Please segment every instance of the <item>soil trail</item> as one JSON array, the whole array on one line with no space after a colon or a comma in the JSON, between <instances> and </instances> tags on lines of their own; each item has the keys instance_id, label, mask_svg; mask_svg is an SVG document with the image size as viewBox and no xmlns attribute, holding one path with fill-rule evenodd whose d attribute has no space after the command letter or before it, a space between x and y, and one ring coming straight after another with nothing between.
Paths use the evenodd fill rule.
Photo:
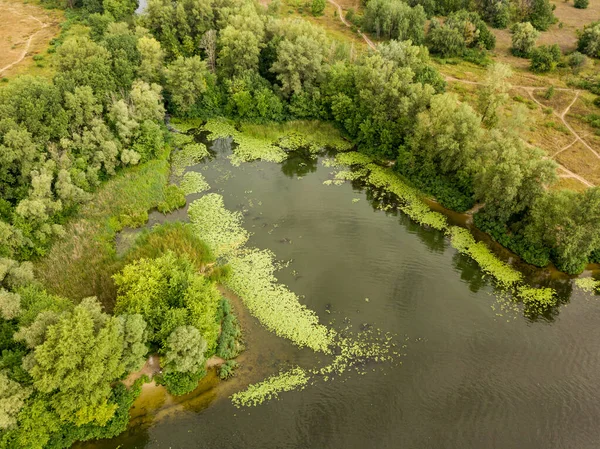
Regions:
<instances>
[{"instance_id":1,"label":"soil trail","mask_svg":"<svg viewBox=\"0 0 600 449\"><path fill-rule=\"evenodd\" d=\"M48 23L44 23L37 18L30 15L28 17L40 23L41 24L41 28L30 36L27 41L24 49L20 57L16 60L2 68L0 68L0 74L17 64L21 62L26 56L28 52L31 45L32 40L47 27L48 27Z\"/></svg>"},{"instance_id":2,"label":"soil trail","mask_svg":"<svg viewBox=\"0 0 600 449\"><path fill-rule=\"evenodd\" d=\"M351 25L344 17L342 7L337 3L333 0L328 0L329 2L330 3L336 7L338 12L338 15L342 23L347 27L351 27ZM358 31L358 34L364 39L367 44L372 50L377 51L377 48L375 44L364 34L360 31Z\"/></svg>"}]
</instances>

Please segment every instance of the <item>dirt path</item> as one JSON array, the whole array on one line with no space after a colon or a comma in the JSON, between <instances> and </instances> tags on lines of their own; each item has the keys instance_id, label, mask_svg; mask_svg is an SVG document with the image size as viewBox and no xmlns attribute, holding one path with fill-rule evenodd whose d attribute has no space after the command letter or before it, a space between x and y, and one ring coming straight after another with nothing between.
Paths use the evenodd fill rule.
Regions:
<instances>
[{"instance_id":1,"label":"dirt path","mask_svg":"<svg viewBox=\"0 0 600 449\"><path fill-rule=\"evenodd\" d=\"M593 153L595 157L600 158L600 154L593 149L572 127L566 120L566 116L579 97L580 90L568 88L555 88L555 90L571 92L575 94L572 101L562 113L558 113L553 110L553 114L560 119L565 126L575 138L575 140L561 149L552 156L552 159L578 142L581 142L587 149ZM589 187L594 187L595 185L579 175L569 170L555 160L558 166L564 173L561 177L565 177L574 178ZM512 88L519 88L525 90L533 101L540 106L544 108L545 106L535 98L534 92L537 90L546 89L546 87L535 87L529 86L513 85ZM455 82L472 85L482 85L482 82L462 80L445 74L446 81Z\"/></svg>"},{"instance_id":2,"label":"dirt path","mask_svg":"<svg viewBox=\"0 0 600 449\"><path fill-rule=\"evenodd\" d=\"M350 27L352 26L344 17L343 11L341 6L333 0L328 0L329 2L330 3L336 7L338 12L338 15L341 21L346 27ZM372 50L377 51L377 48L375 44L365 35L360 31L358 31L358 34L364 39L367 44Z\"/></svg>"},{"instance_id":3,"label":"dirt path","mask_svg":"<svg viewBox=\"0 0 600 449\"><path fill-rule=\"evenodd\" d=\"M37 18L33 16L29 15L28 17L40 23L41 24L41 28L30 36L27 41L24 49L22 53L19 58L11 63L0 69L0 74L17 64L21 62L26 56L28 52L31 45L32 40L48 26L48 24L41 21Z\"/></svg>"}]
</instances>

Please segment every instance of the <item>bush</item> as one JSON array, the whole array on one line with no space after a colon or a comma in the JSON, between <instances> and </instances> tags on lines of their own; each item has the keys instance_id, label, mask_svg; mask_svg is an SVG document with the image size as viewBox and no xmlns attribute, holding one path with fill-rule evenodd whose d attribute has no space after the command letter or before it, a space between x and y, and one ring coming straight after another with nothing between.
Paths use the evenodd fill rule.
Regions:
<instances>
[{"instance_id":1,"label":"bush","mask_svg":"<svg viewBox=\"0 0 600 449\"><path fill-rule=\"evenodd\" d=\"M585 65L587 59L586 56L581 53L577 51L570 55L567 61L568 65L572 68L574 72L577 72L578 70L579 69Z\"/></svg>"},{"instance_id":2,"label":"bush","mask_svg":"<svg viewBox=\"0 0 600 449\"><path fill-rule=\"evenodd\" d=\"M561 58L562 54L560 49L557 44L550 46L541 46L534 49L531 53L531 70L536 73L546 73L555 70Z\"/></svg>"},{"instance_id":3,"label":"bush","mask_svg":"<svg viewBox=\"0 0 600 449\"><path fill-rule=\"evenodd\" d=\"M171 372L153 377L158 385L163 385L171 395L180 396L191 392L196 389L200 381L206 374L206 370L204 369L194 373Z\"/></svg>"},{"instance_id":4,"label":"bush","mask_svg":"<svg viewBox=\"0 0 600 449\"><path fill-rule=\"evenodd\" d=\"M544 96L545 99L550 100L555 94L555 90L554 86L550 86L545 92L543 96Z\"/></svg>"},{"instance_id":5,"label":"bush","mask_svg":"<svg viewBox=\"0 0 600 449\"><path fill-rule=\"evenodd\" d=\"M233 376L235 370L238 366L237 362L233 360L229 360L220 366L219 371L219 375L220 379L225 380Z\"/></svg>"},{"instance_id":6,"label":"bush","mask_svg":"<svg viewBox=\"0 0 600 449\"><path fill-rule=\"evenodd\" d=\"M164 193L164 201L160 202L157 206L158 211L164 214L169 213L186 205L185 195L182 189L176 185L171 185L165 186Z\"/></svg>"},{"instance_id":7,"label":"bush","mask_svg":"<svg viewBox=\"0 0 600 449\"><path fill-rule=\"evenodd\" d=\"M326 4L326 0L312 0L312 2L311 11L314 16L318 16L322 15L325 9Z\"/></svg>"},{"instance_id":8,"label":"bush","mask_svg":"<svg viewBox=\"0 0 600 449\"><path fill-rule=\"evenodd\" d=\"M578 51L591 57L600 58L600 21L597 21L585 26L582 31L578 31Z\"/></svg>"},{"instance_id":9,"label":"bush","mask_svg":"<svg viewBox=\"0 0 600 449\"><path fill-rule=\"evenodd\" d=\"M427 42L431 52L439 55L443 57L452 57L462 55L467 47L463 36L461 32L454 28L446 27L441 25L434 19L431 24L427 37Z\"/></svg>"},{"instance_id":10,"label":"bush","mask_svg":"<svg viewBox=\"0 0 600 449\"><path fill-rule=\"evenodd\" d=\"M589 4L589 0L574 0L574 7L580 9L585 9L587 8Z\"/></svg>"},{"instance_id":11,"label":"bush","mask_svg":"<svg viewBox=\"0 0 600 449\"><path fill-rule=\"evenodd\" d=\"M524 57L528 57L535 45L536 41L539 36L539 32L535 29L531 23L527 22L523 23L518 23L513 26L511 30L512 36L512 46L511 51L515 56Z\"/></svg>"},{"instance_id":12,"label":"bush","mask_svg":"<svg viewBox=\"0 0 600 449\"><path fill-rule=\"evenodd\" d=\"M216 354L220 357L227 360L237 357L243 348L239 340L241 337L241 331L237 319L233 313L228 299L222 297L221 302L221 312L222 316L221 323L221 333L218 340L218 344Z\"/></svg>"}]
</instances>

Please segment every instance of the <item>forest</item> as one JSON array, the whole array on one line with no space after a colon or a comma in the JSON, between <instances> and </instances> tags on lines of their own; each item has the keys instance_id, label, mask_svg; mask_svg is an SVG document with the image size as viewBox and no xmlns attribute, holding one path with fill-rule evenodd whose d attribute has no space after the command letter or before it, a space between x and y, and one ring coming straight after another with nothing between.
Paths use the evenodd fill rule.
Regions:
<instances>
[{"instance_id":1,"label":"forest","mask_svg":"<svg viewBox=\"0 0 600 449\"><path fill-rule=\"evenodd\" d=\"M94 297L65 297L47 292L34 275L33 267L65 233L64 225L88 203L100 186L123 171L150 161L168 161L176 140L165 125L165 116L203 120L225 116L238 122L267 124L299 119L331 121L357 150L394 169L397 175L450 210L473 213L476 226L532 265L544 267L551 263L568 274L579 274L588 263L600 262L600 187L579 192L551 188L558 179L556 163L520 137L529 117L525 105L506 108L512 68L498 61L489 65L475 105L459 101L431 59L457 57L480 63L497 44L490 28L510 28L514 55L530 59L532 72L548 72L559 66L579 66L585 58L600 58L600 21L580 29L577 52L565 56L558 46L536 46L537 33L556 22L549 0L410 0L367 0L363 13L348 18L355 26L378 37L377 51L355 52L349 44L331 38L322 28L306 19L280 17L278 0L266 7L248 0L150 0L143 14L134 14L139 4L131 0L73 0L44 3L48 7L67 9L61 34L50 43L56 67L52 79L24 75L0 85L0 351L0 448L68 448L76 441L112 437L126 429L129 408L141 388L142 377L128 389L119 381L141 368L148 353L159 352L164 372L160 380L173 395L192 391L205 374L205 360L214 354L231 361L239 351L237 323L216 285L228 268L211 268L216 258L185 225L160 228L163 237L185 242L186 254L165 245L156 251L151 234L111 269L117 291L111 309ZM110 226L117 230L146 223L147 213L128 207ZM169 185L158 208L166 213L186 204L182 189ZM313 1L312 14L323 13L318 0ZM576 0L576 8L587 7L586 1Z\"/></svg>"}]
</instances>

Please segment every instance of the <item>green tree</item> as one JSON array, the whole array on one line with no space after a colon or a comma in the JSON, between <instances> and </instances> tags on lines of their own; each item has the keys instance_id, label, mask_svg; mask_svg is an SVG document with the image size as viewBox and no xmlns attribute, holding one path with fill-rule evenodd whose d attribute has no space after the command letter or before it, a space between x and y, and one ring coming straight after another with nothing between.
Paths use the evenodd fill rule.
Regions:
<instances>
[{"instance_id":1,"label":"green tree","mask_svg":"<svg viewBox=\"0 0 600 449\"><path fill-rule=\"evenodd\" d=\"M511 28L512 38L512 53L517 56L524 57L528 57L531 51L535 46L539 33L529 21L524 23L517 23Z\"/></svg>"},{"instance_id":2,"label":"green tree","mask_svg":"<svg viewBox=\"0 0 600 449\"><path fill-rule=\"evenodd\" d=\"M217 64L224 77L228 78L248 74L248 72L257 72L259 65L259 57L261 50L264 46L263 42L265 34L263 18L257 14L255 7L251 4L247 4L228 17L225 28L220 31L218 42L220 48Z\"/></svg>"},{"instance_id":3,"label":"green tree","mask_svg":"<svg viewBox=\"0 0 600 449\"><path fill-rule=\"evenodd\" d=\"M31 395L32 389L21 385L9 378L5 371L0 371L0 429L9 429L13 427L17 424L17 415L23 407L27 398Z\"/></svg>"},{"instance_id":4,"label":"green tree","mask_svg":"<svg viewBox=\"0 0 600 449\"><path fill-rule=\"evenodd\" d=\"M595 58L600 58L600 21L597 21L585 26L582 31L578 31L578 50L582 53Z\"/></svg>"},{"instance_id":5,"label":"green tree","mask_svg":"<svg viewBox=\"0 0 600 449\"><path fill-rule=\"evenodd\" d=\"M493 129L490 133L489 137L481 149L481 167L475 175L475 191L476 199L484 203L486 214L501 223L506 223L513 214L517 214L526 210L544 193L545 189L556 180L556 171L554 162L545 158L541 150L529 147L519 138L518 134L509 130Z\"/></svg>"},{"instance_id":6,"label":"green tree","mask_svg":"<svg viewBox=\"0 0 600 449\"><path fill-rule=\"evenodd\" d=\"M432 19L427 35L427 44L432 52L438 54L443 57L450 57L462 55L466 48L466 44L463 33L458 29L441 25L437 19Z\"/></svg>"},{"instance_id":7,"label":"green tree","mask_svg":"<svg viewBox=\"0 0 600 449\"><path fill-rule=\"evenodd\" d=\"M169 102L173 105L173 109L181 114L185 114L190 112L196 103L200 100L202 95L208 89L207 80L209 74L205 61L203 61L197 56L187 58L180 57L169 65L165 71L165 89L167 93Z\"/></svg>"},{"instance_id":8,"label":"green tree","mask_svg":"<svg viewBox=\"0 0 600 449\"><path fill-rule=\"evenodd\" d=\"M589 5L589 0L574 0L574 7L580 9L587 9L587 8Z\"/></svg>"},{"instance_id":9,"label":"green tree","mask_svg":"<svg viewBox=\"0 0 600 449\"><path fill-rule=\"evenodd\" d=\"M529 13L526 19L538 30L545 31L557 20L553 12L556 7L547 0L531 0L529 8Z\"/></svg>"},{"instance_id":10,"label":"green tree","mask_svg":"<svg viewBox=\"0 0 600 449\"><path fill-rule=\"evenodd\" d=\"M137 40L137 49L140 55L140 63L137 72L140 79L149 83L155 83L160 81L161 75L163 69L164 53L160 44L155 38L144 36Z\"/></svg>"},{"instance_id":11,"label":"green tree","mask_svg":"<svg viewBox=\"0 0 600 449\"><path fill-rule=\"evenodd\" d=\"M417 5L413 8L400 0L370 0L366 6L363 18L363 25L367 31L373 32L379 37L385 37L389 39L404 40L410 40L414 43L419 44L423 42L424 38L424 28L427 17L423 8L421 5Z\"/></svg>"},{"instance_id":12,"label":"green tree","mask_svg":"<svg viewBox=\"0 0 600 449\"><path fill-rule=\"evenodd\" d=\"M555 70L562 56L561 48L556 44L549 46L540 46L533 49L530 54L531 60L531 71L538 73L543 73Z\"/></svg>"},{"instance_id":13,"label":"green tree","mask_svg":"<svg viewBox=\"0 0 600 449\"><path fill-rule=\"evenodd\" d=\"M305 20L280 20L276 25L275 35L280 37L276 50L276 58L270 69L275 75L281 86L282 93L288 98L293 94L299 94L304 90L315 86L318 79L321 75L326 43L326 38L322 29Z\"/></svg>"},{"instance_id":14,"label":"green tree","mask_svg":"<svg viewBox=\"0 0 600 449\"><path fill-rule=\"evenodd\" d=\"M20 295L17 293L10 292L4 289L0 288L0 317L6 320L11 320L15 318L20 314L21 310L21 303Z\"/></svg>"},{"instance_id":15,"label":"green tree","mask_svg":"<svg viewBox=\"0 0 600 449\"><path fill-rule=\"evenodd\" d=\"M432 97L429 109L419 114L416 126L410 141L410 147L416 153L435 164L442 173L455 173L461 171L467 173L471 171L474 158L481 140L482 132L480 125L481 119L469 105L460 103L454 94L443 94Z\"/></svg>"},{"instance_id":16,"label":"green tree","mask_svg":"<svg viewBox=\"0 0 600 449\"><path fill-rule=\"evenodd\" d=\"M169 336L166 341L163 350L164 355L162 359L162 364L167 372L172 372L193 373L201 371L204 367L206 360L204 355L207 349L207 343L201 335L199 330L193 326L182 326L176 328Z\"/></svg>"},{"instance_id":17,"label":"green tree","mask_svg":"<svg viewBox=\"0 0 600 449\"><path fill-rule=\"evenodd\" d=\"M102 0L102 3L104 11L111 14L116 20L122 20L129 17L134 13L138 6L137 0Z\"/></svg>"},{"instance_id":18,"label":"green tree","mask_svg":"<svg viewBox=\"0 0 600 449\"><path fill-rule=\"evenodd\" d=\"M61 419L79 425L93 422L103 425L113 416L117 406L107 401L111 391L110 383L118 378L125 372L122 357L124 344L118 319L104 314L94 297L84 300L70 312L64 313L55 324L49 325L46 330L43 343L35 348L31 367L28 369L33 379L34 387L39 391L50 395L50 403Z\"/></svg>"},{"instance_id":19,"label":"green tree","mask_svg":"<svg viewBox=\"0 0 600 449\"><path fill-rule=\"evenodd\" d=\"M498 109L508 100L508 93L511 88L511 84L507 81L512 75L512 71L509 66L501 63L496 63L488 67L484 82L478 93L478 107L479 111L482 115L482 122L488 127L492 127L496 125L498 121Z\"/></svg>"},{"instance_id":20,"label":"green tree","mask_svg":"<svg viewBox=\"0 0 600 449\"><path fill-rule=\"evenodd\" d=\"M532 209L530 224L526 230L527 237L533 241L541 240L544 244L548 245L556 252L555 262L559 269L571 274L577 274L583 270L592 251L600 245L600 228L596 225L600 219L600 188L591 188L582 193L578 193L566 190L552 191L538 198Z\"/></svg>"}]
</instances>

